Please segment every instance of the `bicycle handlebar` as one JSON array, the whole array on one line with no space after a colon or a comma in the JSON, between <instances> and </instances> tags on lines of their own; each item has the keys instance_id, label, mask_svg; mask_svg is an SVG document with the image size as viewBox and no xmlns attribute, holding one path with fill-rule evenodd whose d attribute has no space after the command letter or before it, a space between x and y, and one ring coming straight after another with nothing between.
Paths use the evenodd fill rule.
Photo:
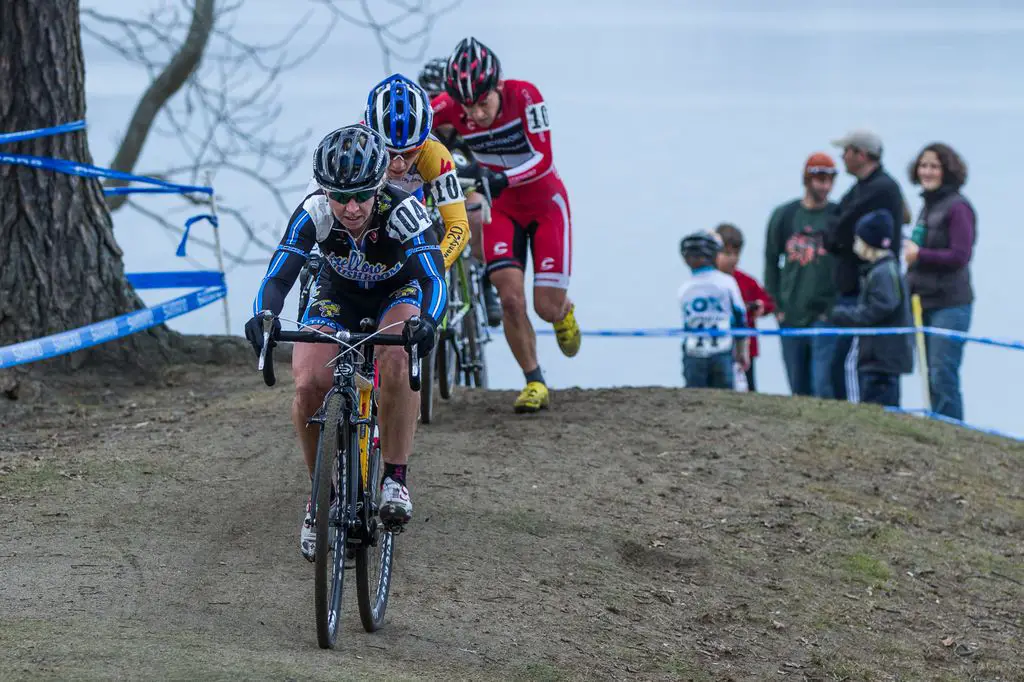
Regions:
<instances>
[{"instance_id":1,"label":"bicycle handlebar","mask_svg":"<svg viewBox=\"0 0 1024 682\"><path fill-rule=\"evenodd\" d=\"M369 341L371 345L388 346L407 346L409 358L409 382L411 390L420 391L421 379L418 346L414 344L408 347L403 336L399 334L378 334L371 332L351 332L343 330L330 334L312 331L289 331L279 330L274 334L273 323L276 317L271 313L265 311L262 315L264 338L263 348L259 358L258 369L262 371L265 384L271 386L275 385L276 379L273 362L273 346L279 341L298 343L332 343L353 346ZM418 318L411 318L410 322L418 322Z\"/></svg>"}]
</instances>

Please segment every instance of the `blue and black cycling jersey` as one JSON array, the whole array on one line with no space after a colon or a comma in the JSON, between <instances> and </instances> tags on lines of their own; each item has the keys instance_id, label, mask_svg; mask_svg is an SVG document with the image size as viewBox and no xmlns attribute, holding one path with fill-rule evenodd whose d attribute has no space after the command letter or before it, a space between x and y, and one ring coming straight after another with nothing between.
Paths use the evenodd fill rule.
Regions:
<instances>
[{"instance_id":1,"label":"blue and black cycling jersey","mask_svg":"<svg viewBox=\"0 0 1024 682\"><path fill-rule=\"evenodd\" d=\"M427 212L417 199L399 188L388 185L378 194L370 224L357 241L335 218L323 190L311 184L306 196L293 213L254 300L253 311L269 310L276 314L281 313L285 298L293 285L314 244L318 244L325 264L318 282L328 286L335 296L361 301L382 300L403 286L415 284L420 291L421 313L437 326L447 307L447 292L442 255Z\"/></svg>"}]
</instances>

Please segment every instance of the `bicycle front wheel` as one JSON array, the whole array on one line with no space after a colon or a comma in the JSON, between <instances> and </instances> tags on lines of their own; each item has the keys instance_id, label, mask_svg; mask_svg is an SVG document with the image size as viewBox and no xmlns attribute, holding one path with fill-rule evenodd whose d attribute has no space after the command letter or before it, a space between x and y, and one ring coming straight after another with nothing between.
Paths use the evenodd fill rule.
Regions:
<instances>
[{"instance_id":1,"label":"bicycle front wheel","mask_svg":"<svg viewBox=\"0 0 1024 682\"><path fill-rule=\"evenodd\" d=\"M434 391L437 347L435 346L427 356L420 359L421 371L420 400L420 419L423 424L430 424L433 420L434 398Z\"/></svg>"},{"instance_id":2,"label":"bicycle front wheel","mask_svg":"<svg viewBox=\"0 0 1024 682\"><path fill-rule=\"evenodd\" d=\"M329 397L319 440L314 480L316 484L315 515L316 538L315 559L315 607L318 644L322 649L334 648L339 627L344 575L344 561L347 533L347 486L338 473L346 471L348 442L344 435L348 428L344 421L344 401L341 394L335 393ZM332 505L332 488L335 494Z\"/></svg>"},{"instance_id":3,"label":"bicycle front wheel","mask_svg":"<svg viewBox=\"0 0 1024 682\"><path fill-rule=\"evenodd\" d=\"M437 355L437 369L439 381L439 391L441 398L447 400L451 398L454 387L458 384L459 374L457 363L457 351L454 336L460 332L455 329L449 329L440 335L438 342Z\"/></svg>"},{"instance_id":4,"label":"bicycle front wheel","mask_svg":"<svg viewBox=\"0 0 1024 682\"><path fill-rule=\"evenodd\" d=\"M394 553L394 534L383 527L377 515L381 495L380 483L383 466L379 446L371 450L368 457L367 490L362 491L361 499L369 506L367 517L369 538L356 549L356 562L357 593L360 616L365 631L372 632L378 630L383 624L390 591Z\"/></svg>"}]
</instances>

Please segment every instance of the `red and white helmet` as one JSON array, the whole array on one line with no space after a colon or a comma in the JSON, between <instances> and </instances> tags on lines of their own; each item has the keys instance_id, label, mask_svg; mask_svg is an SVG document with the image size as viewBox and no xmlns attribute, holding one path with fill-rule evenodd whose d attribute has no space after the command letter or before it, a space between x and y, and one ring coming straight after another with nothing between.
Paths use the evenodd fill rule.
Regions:
<instances>
[{"instance_id":1,"label":"red and white helmet","mask_svg":"<svg viewBox=\"0 0 1024 682\"><path fill-rule=\"evenodd\" d=\"M484 95L497 87L501 76L500 62L492 51L473 37L461 40L448 59L445 82L445 91L459 103L472 105L479 101Z\"/></svg>"}]
</instances>

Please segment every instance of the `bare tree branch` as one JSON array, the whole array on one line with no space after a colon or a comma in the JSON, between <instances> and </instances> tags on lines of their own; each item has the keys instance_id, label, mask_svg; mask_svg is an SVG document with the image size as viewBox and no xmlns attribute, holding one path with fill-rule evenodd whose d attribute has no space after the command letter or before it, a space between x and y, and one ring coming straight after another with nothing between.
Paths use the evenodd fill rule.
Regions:
<instances>
[{"instance_id":1,"label":"bare tree branch","mask_svg":"<svg viewBox=\"0 0 1024 682\"><path fill-rule=\"evenodd\" d=\"M438 17L456 7L462 0L313 0L291 25L281 27L280 38L258 42L245 39L237 27L244 11L244 0L153 0L157 5L141 19L129 19L86 8L81 9L81 33L127 61L143 68L152 80L139 102L110 167L132 173L151 134L176 140L181 150L165 168L149 175L180 184L203 185L207 172L224 173L240 178L270 198L285 217L292 209L289 195L305 186L288 183L293 171L307 158L311 130L290 136L280 135L276 124L283 111L279 98L281 76L309 61L340 23L374 33L385 72L391 72L393 60L421 61L431 30ZM267 241L259 236L276 227L276 221L260 219L258 225L245 215L250 196L233 205L229 197L218 195L218 211L231 222L233 252L224 256L233 265L265 262L265 254L276 249L276 238ZM111 196L107 202L112 211L126 204L177 238L184 231L164 212L158 213L122 196ZM209 205L208 196L188 195L183 206ZM211 241L190 237L190 242L204 249L213 247ZM256 249L260 258L245 258L250 249ZM312 36L307 35L312 27L322 27ZM107 186L125 185L111 180Z\"/></svg>"},{"instance_id":2,"label":"bare tree branch","mask_svg":"<svg viewBox=\"0 0 1024 682\"><path fill-rule=\"evenodd\" d=\"M213 28L214 14L214 0L195 0L189 32L180 48L163 70L151 83L139 101L121 145L111 164L112 169L127 173L133 170L155 119L168 100L182 87L195 70L201 59ZM113 210L125 199L123 195L112 197L108 203ZM111 186L125 186L126 181L110 181Z\"/></svg>"}]
</instances>

